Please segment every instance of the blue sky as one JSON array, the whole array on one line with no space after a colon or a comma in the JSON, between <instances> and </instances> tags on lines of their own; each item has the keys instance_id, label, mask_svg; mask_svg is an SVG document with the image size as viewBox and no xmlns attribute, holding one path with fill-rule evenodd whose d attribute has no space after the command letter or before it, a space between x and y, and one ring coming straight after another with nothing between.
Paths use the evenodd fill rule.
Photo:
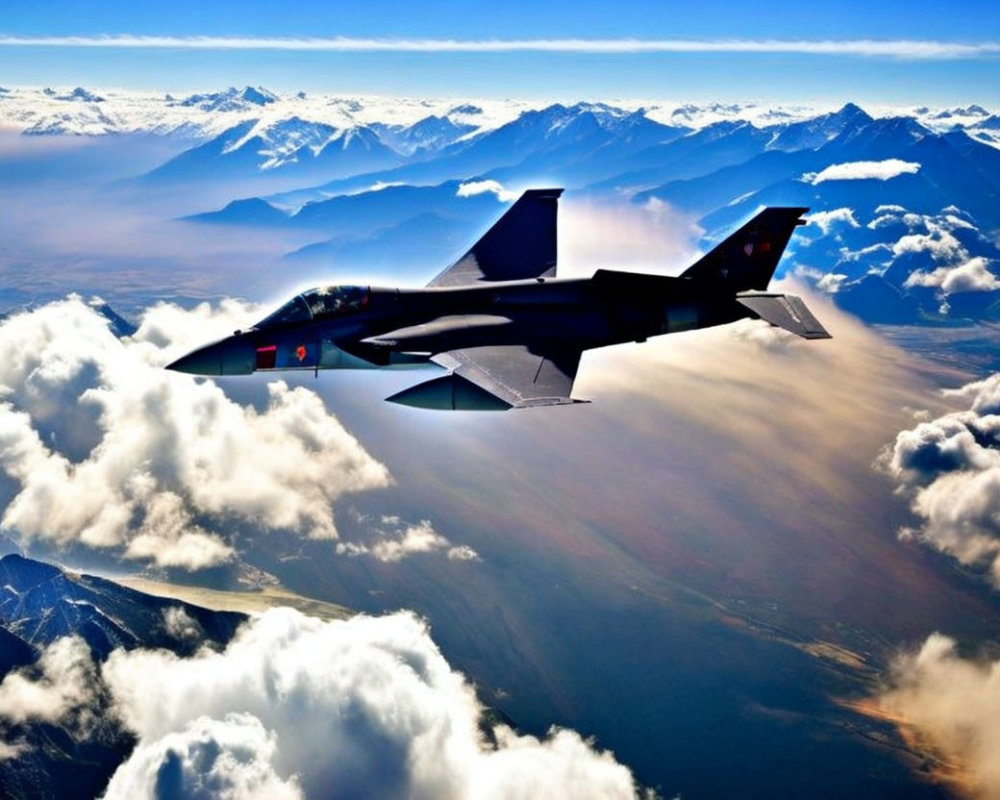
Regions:
<instances>
[{"instance_id":1,"label":"blue sky","mask_svg":"<svg viewBox=\"0 0 1000 800\"><path fill-rule=\"evenodd\" d=\"M48 3L7 1L0 19L0 84L123 87L176 91L255 82L275 89L412 95L565 98L757 99L794 102L858 100L891 103L1000 103L1000 17L993 4L977 0L949 4L897 0L768 4L706 0L699 2L564 2L444 2L421 4L399 0L359 2L206 2L136 3L123 0ZM113 46L101 45L102 37L113 37Z\"/></svg>"}]
</instances>

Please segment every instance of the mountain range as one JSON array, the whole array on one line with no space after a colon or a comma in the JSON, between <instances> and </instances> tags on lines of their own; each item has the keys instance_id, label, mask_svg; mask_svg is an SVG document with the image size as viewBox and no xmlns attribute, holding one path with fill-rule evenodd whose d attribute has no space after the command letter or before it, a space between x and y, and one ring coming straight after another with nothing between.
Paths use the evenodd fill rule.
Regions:
<instances>
[{"instance_id":1,"label":"mountain range","mask_svg":"<svg viewBox=\"0 0 1000 800\"><path fill-rule=\"evenodd\" d=\"M660 203L695 221L705 231L704 248L766 205L802 205L811 209L810 225L796 238L782 269L833 295L838 304L872 322L949 324L967 319L1000 319L1000 283L994 273L998 253L991 234L1000 224L1000 151L960 130L936 132L909 116L873 116L850 102L833 113L760 127L746 121L719 121L694 130L663 125L640 114L600 105L555 106L525 113L496 129L468 137L394 167L277 194L233 201L224 208L192 217L196 221L231 225L299 228L315 232L320 240L294 254L299 258L386 274L391 264L409 264L415 272L446 263L499 213L498 192L507 187L534 185L538 175L569 188L569 194L611 204L626 201L637 209ZM473 195L469 187L493 189Z\"/></svg>"},{"instance_id":2,"label":"mountain range","mask_svg":"<svg viewBox=\"0 0 1000 800\"><path fill-rule=\"evenodd\" d=\"M863 109L852 102L831 110L732 103L617 105L595 102L569 104L466 103L277 94L259 86L179 97L126 95L78 88L66 91L9 89L0 94L0 124L31 134L140 132L177 142L175 154L130 182L142 190L173 191L192 199L205 196L195 187L212 187L212 199L229 191L230 201L210 211L195 207L186 218L194 223L298 231L314 241L289 251L287 256L334 274L369 272L375 277L422 277L459 255L521 189L542 184L567 187L567 197L641 210L665 207L701 228L706 248L766 204L810 207L809 225L796 237L781 270L832 294L836 303L869 321L941 324L1000 318L1000 283L994 232L1000 225L1000 117L977 104L941 109Z\"/></svg>"},{"instance_id":3,"label":"mountain range","mask_svg":"<svg viewBox=\"0 0 1000 800\"><path fill-rule=\"evenodd\" d=\"M103 661L113 649L163 648L185 657L202 646L221 646L228 642L246 617L240 613L211 611L188 603L148 595L95 576L75 573L12 553L0 559L0 680L16 669L39 671L39 657L47 647L68 636L80 637L95 661ZM75 715L52 719L0 720L2 740L19 748L18 758L0 758L0 793L7 798L90 798L99 795L117 766L131 750L135 740L106 709L106 699L97 697L86 713L95 715L85 723Z\"/></svg>"}]
</instances>

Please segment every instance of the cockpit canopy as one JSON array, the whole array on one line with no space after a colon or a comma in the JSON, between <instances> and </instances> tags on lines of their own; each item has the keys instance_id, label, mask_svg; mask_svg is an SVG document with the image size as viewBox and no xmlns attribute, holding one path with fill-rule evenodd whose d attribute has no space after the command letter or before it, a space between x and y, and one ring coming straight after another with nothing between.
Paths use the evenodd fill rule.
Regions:
<instances>
[{"instance_id":1,"label":"cockpit canopy","mask_svg":"<svg viewBox=\"0 0 1000 800\"><path fill-rule=\"evenodd\" d=\"M293 298L253 327L259 329L269 327L329 319L358 312L368 305L370 297L370 287L339 285L330 285L309 290Z\"/></svg>"}]
</instances>

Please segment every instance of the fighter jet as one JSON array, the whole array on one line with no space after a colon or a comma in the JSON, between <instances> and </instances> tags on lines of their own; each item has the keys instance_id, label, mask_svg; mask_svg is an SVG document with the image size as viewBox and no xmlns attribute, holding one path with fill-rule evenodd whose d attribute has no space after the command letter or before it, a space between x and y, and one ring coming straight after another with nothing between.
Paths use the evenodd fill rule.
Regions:
<instances>
[{"instance_id":1,"label":"fighter jet","mask_svg":"<svg viewBox=\"0 0 1000 800\"><path fill-rule=\"evenodd\" d=\"M810 340L831 337L798 297L766 291L779 260L806 207L770 207L763 210L677 277L599 269L589 278L557 278L556 219L561 189L534 189L525 192L461 258L420 289L384 288L360 285L331 285L302 292L252 327L187 354L167 368L208 377L288 370L400 368L436 364L448 373L398 392L387 400L421 408L470 410L507 409L584 402L571 395L583 351L625 342L645 342L649 337L730 323L743 318L758 318Z\"/></svg>"}]
</instances>

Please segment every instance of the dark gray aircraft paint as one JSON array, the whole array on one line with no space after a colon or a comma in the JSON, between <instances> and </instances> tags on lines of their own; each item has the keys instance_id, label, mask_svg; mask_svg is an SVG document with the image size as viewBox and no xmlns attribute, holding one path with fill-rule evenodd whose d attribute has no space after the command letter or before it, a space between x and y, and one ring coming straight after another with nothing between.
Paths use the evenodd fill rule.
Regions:
<instances>
[{"instance_id":1,"label":"dark gray aircraft paint","mask_svg":"<svg viewBox=\"0 0 1000 800\"><path fill-rule=\"evenodd\" d=\"M781 255L806 208L766 208L676 278L600 269L590 279L556 279L556 217L561 188L528 190L464 256L420 290L337 285L313 289L295 297L252 328L196 350L167 366L171 369L201 375L235 375L274 370L364 369L437 364L449 373L392 395L390 401L425 408L479 410L573 403L572 388L583 350L620 343L645 341L648 337L729 323L742 318L759 318L810 340L830 336L798 297L766 292Z\"/></svg>"}]
</instances>

